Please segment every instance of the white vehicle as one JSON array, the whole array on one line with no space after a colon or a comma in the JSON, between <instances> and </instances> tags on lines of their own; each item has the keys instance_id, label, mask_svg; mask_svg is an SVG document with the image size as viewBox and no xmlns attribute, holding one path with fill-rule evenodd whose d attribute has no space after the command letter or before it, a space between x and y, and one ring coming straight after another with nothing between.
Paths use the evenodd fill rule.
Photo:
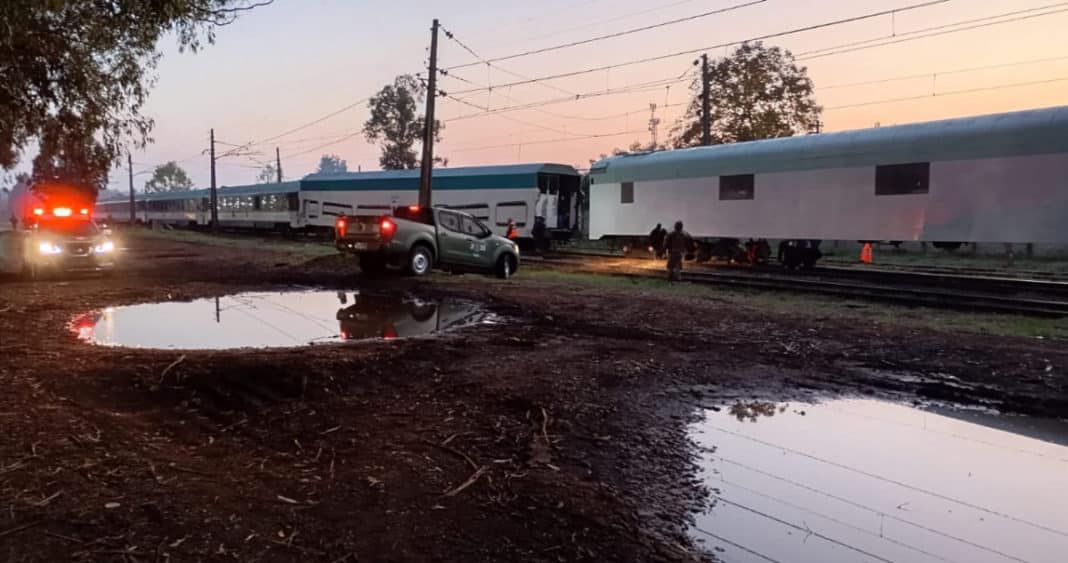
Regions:
<instances>
[{"instance_id":1,"label":"white vehicle","mask_svg":"<svg viewBox=\"0 0 1068 563\"><path fill-rule=\"evenodd\" d=\"M393 209L418 204L419 170L395 170L308 176L293 182L218 188L220 226L227 228L316 230L332 231L338 216L389 214ZM433 204L470 213L487 224L497 234L504 235L509 218L514 221L521 237L530 237L537 216L544 218L548 234L557 238L569 238L578 224L578 196L581 177L573 167L559 164L537 163L513 165L445 168L433 170ZM157 222L192 227L210 225L210 189L154 194L135 194L135 221L141 223ZM129 199L117 198L97 201L96 216L115 223L129 223Z\"/></svg>"},{"instance_id":2,"label":"white vehicle","mask_svg":"<svg viewBox=\"0 0 1068 563\"><path fill-rule=\"evenodd\" d=\"M692 236L703 238L863 241L918 241L950 246L962 243L1068 243L1068 107L1053 108L924 123L615 157L596 162L590 172L590 237L642 237L658 222L669 228L678 219Z\"/></svg>"}]
</instances>

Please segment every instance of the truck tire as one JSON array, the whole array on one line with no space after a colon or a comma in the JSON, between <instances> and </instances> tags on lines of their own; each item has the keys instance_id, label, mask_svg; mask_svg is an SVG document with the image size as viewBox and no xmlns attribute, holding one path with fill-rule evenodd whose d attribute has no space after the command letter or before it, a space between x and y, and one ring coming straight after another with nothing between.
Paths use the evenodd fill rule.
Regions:
<instances>
[{"instance_id":1,"label":"truck tire","mask_svg":"<svg viewBox=\"0 0 1068 563\"><path fill-rule=\"evenodd\" d=\"M433 267L433 255L430 249L424 244L417 244L412 248L407 261L406 270L408 274L419 277L427 275Z\"/></svg>"},{"instance_id":2,"label":"truck tire","mask_svg":"<svg viewBox=\"0 0 1068 563\"><path fill-rule=\"evenodd\" d=\"M510 254L502 254L499 258L495 266L494 271L497 277L501 279L508 279L515 273L517 266L515 257Z\"/></svg>"}]
</instances>

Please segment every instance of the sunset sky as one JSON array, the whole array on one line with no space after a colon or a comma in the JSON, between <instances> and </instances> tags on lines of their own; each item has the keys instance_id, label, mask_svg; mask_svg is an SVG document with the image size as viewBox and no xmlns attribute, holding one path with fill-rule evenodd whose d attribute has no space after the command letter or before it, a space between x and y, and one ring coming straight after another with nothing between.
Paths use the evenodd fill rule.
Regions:
<instances>
[{"instance_id":1,"label":"sunset sky","mask_svg":"<svg viewBox=\"0 0 1068 563\"><path fill-rule=\"evenodd\" d=\"M169 38L146 113L155 119L154 144L134 155L136 172L169 160L178 160L199 186L208 184L208 159L198 153L207 146L209 128L214 127L218 139L235 144L266 139L370 96L398 74L419 72L424 65L433 17L479 55L488 58L560 44L698 14L753 0L545 0L519 3L483 0L364 2L352 0L279 0L218 31L217 43L197 54L179 53ZM825 131L832 131L1068 104L1068 3L1049 0L953 0L896 14L766 41L789 49L808 67L824 112ZM531 161L550 161L585 166L590 158L637 140L648 144L649 103L660 104L661 137L666 136L690 95L686 81L645 91L598 97L521 111L450 121L480 111L448 99L439 100L438 116L447 122L438 152L453 166ZM769 0L749 7L603 41L497 63L500 68L531 78L706 47L874 12L927 3L923 0ZM365 103L316 125L253 148L259 155L223 159L219 167L219 185L252 183L262 160L272 160L279 146L286 178L297 178L313 170L322 152L333 152L347 160L350 169L376 169L379 150L360 135L320 148L324 143L359 132L368 115ZM472 94L467 100L480 107L502 107L586 93L677 77L693 71L694 53L551 81ZM916 37L916 30L950 31L956 22L991 23L1011 18L988 18L1010 12L1039 17L816 58L804 53L871 40L897 41ZM517 80L503 71L480 65L454 71L454 75L483 86ZM440 66L446 68L475 60L459 44L442 35L439 48ZM438 85L448 93L470 89L471 85L446 76ZM124 171L112 175L112 189L127 186ZM920 96L918 100L862 105L872 101ZM723 57L730 48L710 49L710 57ZM904 76L916 78L849 86ZM1047 82L996 89L990 87L1042 81ZM135 179L138 189L149 176L146 172ZM958 70L1005 65L962 73Z\"/></svg>"}]
</instances>

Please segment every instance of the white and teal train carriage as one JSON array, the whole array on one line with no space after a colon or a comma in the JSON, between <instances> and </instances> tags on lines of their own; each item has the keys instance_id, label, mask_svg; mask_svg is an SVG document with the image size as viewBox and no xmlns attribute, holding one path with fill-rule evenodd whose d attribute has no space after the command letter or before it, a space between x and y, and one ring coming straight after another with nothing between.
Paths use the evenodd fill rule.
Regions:
<instances>
[{"instance_id":1,"label":"white and teal train carriage","mask_svg":"<svg viewBox=\"0 0 1068 563\"><path fill-rule=\"evenodd\" d=\"M643 236L658 222L668 226L682 219L688 232L702 238L844 241L918 241L950 246L962 243L1031 243L1061 245L1068 243L1068 106L898 126L613 157L595 163L590 172L590 238Z\"/></svg>"},{"instance_id":2,"label":"white and teal train carriage","mask_svg":"<svg viewBox=\"0 0 1068 563\"><path fill-rule=\"evenodd\" d=\"M396 170L307 176L299 181L241 186L222 187L217 190L220 227L233 229L251 229L332 230L337 216L389 214L394 208L418 204L419 170ZM559 238L570 237L579 221L578 195L581 177L573 167L559 164L526 164L435 169L433 181L433 204L465 210L479 218L500 234L504 234L509 219L514 221L522 236L529 236L536 217L544 218L549 232ZM210 189L197 189L186 191L135 195L135 221L142 223L152 222L193 227L210 225ZM130 220L128 197L98 200L95 215L102 220L121 224Z\"/></svg>"},{"instance_id":3,"label":"white and teal train carriage","mask_svg":"<svg viewBox=\"0 0 1068 563\"><path fill-rule=\"evenodd\" d=\"M559 164L537 163L435 169L433 176L433 204L465 211L482 220L498 234L504 234L509 219L513 220L522 236L530 236L536 217L544 217L548 231L560 237L569 237L577 226L579 210L578 199L581 177L573 167ZM418 204L420 171L416 169L350 173L326 176L314 175L306 177L301 181L301 196L309 225L332 228L338 215L370 215L388 213L395 208Z\"/></svg>"}]
</instances>

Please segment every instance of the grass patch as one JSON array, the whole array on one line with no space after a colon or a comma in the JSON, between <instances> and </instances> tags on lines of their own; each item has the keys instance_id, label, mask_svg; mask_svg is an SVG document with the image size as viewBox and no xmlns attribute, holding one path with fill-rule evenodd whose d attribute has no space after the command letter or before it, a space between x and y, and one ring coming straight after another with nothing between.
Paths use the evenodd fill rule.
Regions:
<instances>
[{"instance_id":1,"label":"grass patch","mask_svg":"<svg viewBox=\"0 0 1068 563\"><path fill-rule=\"evenodd\" d=\"M333 255L339 253L332 244L320 241L308 240L290 240L279 238L233 234L213 234L184 230L165 230L157 231L146 229L135 229L123 231L120 235L126 238L168 240L210 246L217 246L252 250L252 249L300 255L310 258Z\"/></svg>"},{"instance_id":2,"label":"grass patch","mask_svg":"<svg viewBox=\"0 0 1068 563\"><path fill-rule=\"evenodd\" d=\"M672 283L666 280L633 278L589 273L576 273L544 269L525 269L517 278L535 281L576 285L587 288L640 291L718 300L759 311L818 319L829 318L869 323L873 322L904 327L936 329L940 331L1054 339L1068 339L1068 319L1052 319L1012 315L959 312L933 308L900 306L869 301L768 290L742 290L711 285L687 283Z\"/></svg>"}]
</instances>

